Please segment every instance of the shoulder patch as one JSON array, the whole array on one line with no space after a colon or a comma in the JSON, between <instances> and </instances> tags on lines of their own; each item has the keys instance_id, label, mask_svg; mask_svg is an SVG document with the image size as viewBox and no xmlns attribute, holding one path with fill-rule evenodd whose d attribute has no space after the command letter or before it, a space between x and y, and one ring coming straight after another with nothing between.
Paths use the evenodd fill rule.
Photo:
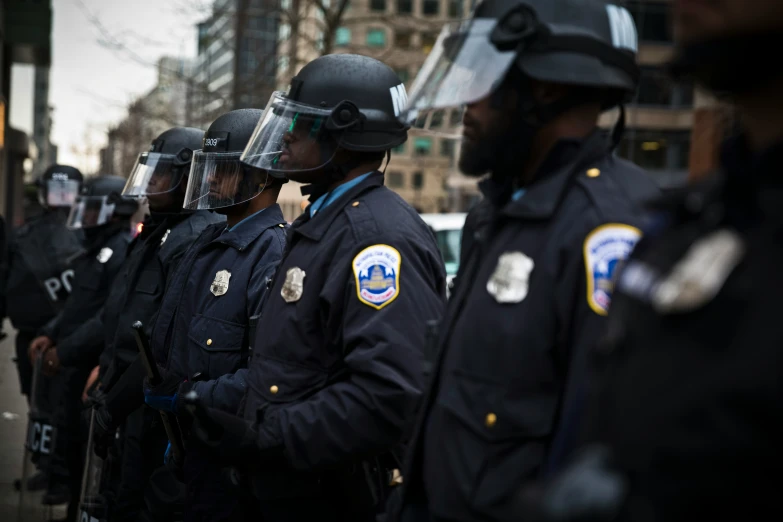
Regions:
<instances>
[{"instance_id":1,"label":"shoulder patch","mask_svg":"<svg viewBox=\"0 0 783 522\"><path fill-rule=\"evenodd\" d=\"M399 293L399 277L401 262L401 255L397 250L390 246L382 244L377 244L365 248L354 257L352 264L356 285L357 297L362 303L379 310L395 300Z\"/></svg>"},{"instance_id":2,"label":"shoulder patch","mask_svg":"<svg viewBox=\"0 0 783 522\"><path fill-rule=\"evenodd\" d=\"M111 258L113 254L113 250L111 248L105 247L100 250L100 251L96 258L100 263L105 264Z\"/></svg>"},{"instance_id":3,"label":"shoulder patch","mask_svg":"<svg viewBox=\"0 0 783 522\"><path fill-rule=\"evenodd\" d=\"M587 303L594 312L600 315L607 315L614 286L614 279L618 265L624 261L629 255L643 234L638 228L623 224L612 223L599 226L589 233L584 242L584 258L587 280Z\"/></svg>"}]
</instances>

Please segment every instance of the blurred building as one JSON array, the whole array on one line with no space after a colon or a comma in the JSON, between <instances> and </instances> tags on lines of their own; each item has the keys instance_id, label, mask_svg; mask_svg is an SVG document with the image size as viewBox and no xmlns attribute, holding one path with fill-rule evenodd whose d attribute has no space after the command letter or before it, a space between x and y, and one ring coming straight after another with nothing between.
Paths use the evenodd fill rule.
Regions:
<instances>
[{"instance_id":1,"label":"blurred building","mask_svg":"<svg viewBox=\"0 0 783 522\"><path fill-rule=\"evenodd\" d=\"M23 218L23 190L24 174L32 169L32 161L38 158L39 153L27 135L9 127L10 108L14 102L11 98L11 69L13 64L29 64L39 68L48 69L51 62L51 43L52 13L50 0L0 0L0 212L4 217L7 225L20 224ZM48 92L44 93L46 97L45 102L39 98L39 91L34 94L48 108Z\"/></svg>"},{"instance_id":2,"label":"blurred building","mask_svg":"<svg viewBox=\"0 0 783 522\"><path fill-rule=\"evenodd\" d=\"M49 66L37 66L34 71L33 127L33 140L37 148L37 156L34 167L31 173L32 178L38 178L49 166L57 162L57 146L51 142L52 116L53 108L49 104Z\"/></svg>"},{"instance_id":3,"label":"blurred building","mask_svg":"<svg viewBox=\"0 0 783 522\"><path fill-rule=\"evenodd\" d=\"M187 59L175 57L163 57L157 62L158 76L157 83L149 92L135 100L129 107L126 118L108 131L107 146L100 151L100 173L127 177L139 153L148 149L152 140L167 129L176 126L188 125L190 120L189 106L192 63Z\"/></svg>"},{"instance_id":4,"label":"blurred building","mask_svg":"<svg viewBox=\"0 0 783 522\"><path fill-rule=\"evenodd\" d=\"M193 126L205 128L220 115L231 110L243 108L263 108L274 90L277 53L278 25L278 2L274 0L214 0L211 17L198 24L198 54L195 62L191 85L191 113Z\"/></svg>"}]
</instances>

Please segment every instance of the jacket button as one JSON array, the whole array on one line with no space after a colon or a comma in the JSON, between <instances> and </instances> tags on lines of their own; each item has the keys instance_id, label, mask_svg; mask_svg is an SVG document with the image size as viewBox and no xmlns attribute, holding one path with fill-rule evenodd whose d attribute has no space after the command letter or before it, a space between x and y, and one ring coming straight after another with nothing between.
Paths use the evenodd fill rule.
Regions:
<instances>
[{"instance_id":1,"label":"jacket button","mask_svg":"<svg viewBox=\"0 0 783 522\"><path fill-rule=\"evenodd\" d=\"M285 227L285 225L281 223L278 225L278 227L283 228Z\"/></svg>"},{"instance_id":2,"label":"jacket button","mask_svg":"<svg viewBox=\"0 0 783 522\"><path fill-rule=\"evenodd\" d=\"M599 176L600 176L601 172L599 169L595 168L590 168L586 173L587 176L591 178L595 178Z\"/></svg>"},{"instance_id":3,"label":"jacket button","mask_svg":"<svg viewBox=\"0 0 783 522\"><path fill-rule=\"evenodd\" d=\"M485 424L488 428L492 428L496 423L497 421L497 417L495 413L490 413L486 414L485 420Z\"/></svg>"},{"instance_id":4,"label":"jacket button","mask_svg":"<svg viewBox=\"0 0 783 522\"><path fill-rule=\"evenodd\" d=\"M352 204L353 207L358 207L360 203L358 201L354 201Z\"/></svg>"},{"instance_id":5,"label":"jacket button","mask_svg":"<svg viewBox=\"0 0 783 522\"><path fill-rule=\"evenodd\" d=\"M270 392L273 394L277 394L279 390L278 386L276 385L272 385L270 388Z\"/></svg>"},{"instance_id":6,"label":"jacket button","mask_svg":"<svg viewBox=\"0 0 783 522\"><path fill-rule=\"evenodd\" d=\"M211 346L213 342L212 339L208 339L206 342L207 345L210 346Z\"/></svg>"}]
</instances>

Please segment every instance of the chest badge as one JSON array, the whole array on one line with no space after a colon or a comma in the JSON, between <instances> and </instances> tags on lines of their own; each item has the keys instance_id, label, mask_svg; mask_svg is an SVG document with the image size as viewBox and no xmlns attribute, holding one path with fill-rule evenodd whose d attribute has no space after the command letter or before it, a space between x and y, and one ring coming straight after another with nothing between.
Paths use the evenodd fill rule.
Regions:
<instances>
[{"instance_id":1,"label":"chest badge","mask_svg":"<svg viewBox=\"0 0 783 522\"><path fill-rule=\"evenodd\" d=\"M731 273L741 261L745 253L744 243L738 234L729 230L718 230L692 244L685 256L653 291L652 304L659 313L666 314L690 312L699 308L714 299Z\"/></svg>"},{"instance_id":2,"label":"chest badge","mask_svg":"<svg viewBox=\"0 0 783 522\"><path fill-rule=\"evenodd\" d=\"M229 281L232 274L227 270L221 270L216 273L215 278L210 287L210 291L215 297L225 295L229 287Z\"/></svg>"},{"instance_id":3,"label":"chest badge","mask_svg":"<svg viewBox=\"0 0 783 522\"><path fill-rule=\"evenodd\" d=\"M160 244L161 247L166 241L171 231L170 229L167 229L163 236L162 237Z\"/></svg>"},{"instance_id":4,"label":"chest badge","mask_svg":"<svg viewBox=\"0 0 783 522\"><path fill-rule=\"evenodd\" d=\"M96 258L100 264L104 264L109 261L113 254L113 250L107 247L103 247Z\"/></svg>"},{"instance_id":5,"label":"chest badge","mask_svg":"<svg viewBox=\"0 0 783 522\"><path fill-rule=\"evenodd\" d=\"M290 303L298 301L302 297L303 291L303 283L306 273L301 268L293 267L286 271L286 277L281 290L281 295L285 301L285 302Z\"/></svg>"},{"instance_id":6,"label":"chest badge","mask_svg":"<svg viewBox=\"0 0 783 522\"><path fill-rule=\"evenodd\" d=\"M534 261L522 252L506 252L499 257L498 263L487 284L487 290L498 303L505 304L519 303L525 299L528 293L530 275L535 265Z\"/></svg>"}]
</instances>

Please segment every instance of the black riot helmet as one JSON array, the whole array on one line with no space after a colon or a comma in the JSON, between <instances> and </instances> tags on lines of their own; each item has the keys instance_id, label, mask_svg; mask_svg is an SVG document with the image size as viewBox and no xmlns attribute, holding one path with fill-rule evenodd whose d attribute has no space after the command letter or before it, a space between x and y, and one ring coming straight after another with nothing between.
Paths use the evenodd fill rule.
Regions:
<instances>
[{"instance_id":1,"label":"black riot helmet","mask_svg":"<svg viewBox=\"0 0 783 522\"><path fill-rule=\"evenodd\" d=\"M127 197L147 197L150 201L150 208L165 207L170 210L181 208L179 202L184 192L184 180L189 173L194 151L201 147L204 133L201 129L185 127L175 127L164 132L152 141L148 151L140 153L121 194ZM177 200L177 205L170 204L168 199ZM165 196L171 194L171 199Z\"/></svg>"},{"instance_id":2,"label":"black riot helmet","mask_svg":"<svg viewBox=\"0 0 783 522\"><path fill-rule=\"evenodd\" d=\"M335 158L339 149L382 159L386 152L406 141L408 126L398 120L407 98L404 85L395 72L382 62L369 57L350 54L335 54L320 57L305 65L291 81L288 93L274 92L242 157L243 164L267 170L273 175L295 176L298 172L326 171L338 179L355 167L355 159Z\"/></svg>"},{"instance_id":3,"label":"black riot helmet","mask_svg":"<svg viewBox=\"0 0 783 522\"><path fill-rule=\"evenodd\" d=\"M74 229L86 229L98 227L109 223L114 216L129 220L139 209L139 202L135 199L121 196L122 191L126 184L126 180L120 176L106 176L90 177L85 180L79 196L68 217L67 226Z\"/></svg>"},{"instance_id":4,"label":"black riot helmet","mask_svg":"<svg viewBox=\"0 0 783 522\"><path fill-rule=\"evenodd\" d=\"M240 109L223 114L212 123L204 136L202 149L195 152L187 187L184 207L190 209L224 209L248 202L276 182L270 177L266 171L251 167L240 162L240 158L264 112L258 109Z\"/></svg>"},{"instance_id":5,"label":"black riot helmet","mask_svg":"<svg viewBox=\"0 0 783 522\"><path fill-rule=\"evenodd\" d=\"M54 164L47 169L37 183L38 187L38 196L40 204L46 209L65 208L69 208L74 204L79 193L83 178L82 173L77 169L73 167L65 165Z\"/></svg>"},{"instance_id":6,"label":"black riot helmet","mask_svg":"<svg viewBox=\"0 0 783 522\"><path fill-rule=\"evenodd\" d=\"M428 128L431 121L428 112L473 103L497 92L509 75L565 85L581 86L594 97L600 95L603 108L608 109L631 97L636 89L640 73L634 59L638 48L636 30L632 17L625 8L602 0L485 0L477 5L471 19L446 25L412 86L409 103L403 116L405 121L415 122L415 127ZM564 109L572 107L580 101L576 99L562 105ZM553 107L547 113L555 117L558 108Z\"/></svg>"}]
</instances>

